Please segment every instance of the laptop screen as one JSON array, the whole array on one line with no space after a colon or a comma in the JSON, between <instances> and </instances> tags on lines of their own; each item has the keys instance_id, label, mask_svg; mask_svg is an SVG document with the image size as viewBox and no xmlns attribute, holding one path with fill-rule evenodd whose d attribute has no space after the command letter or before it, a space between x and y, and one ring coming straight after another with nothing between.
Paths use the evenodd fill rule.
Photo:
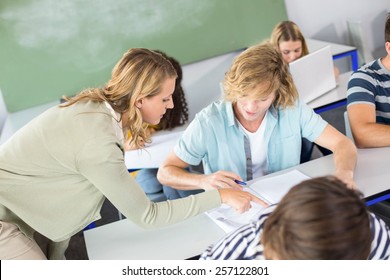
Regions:
<instances>
[{"instance_id":1,"label":"laptop screen","mask_svg":"<svg viewBox=\"0 0 390 280\"><path fill-rule=\"evenodd\" d=\"M299 94L300 99L307 103L321 96L336 87L336 81L334 75L334 69L332 56L330 46L326 46L292 62L289 65L290 71Z\"/></svg>"}]
</instances>

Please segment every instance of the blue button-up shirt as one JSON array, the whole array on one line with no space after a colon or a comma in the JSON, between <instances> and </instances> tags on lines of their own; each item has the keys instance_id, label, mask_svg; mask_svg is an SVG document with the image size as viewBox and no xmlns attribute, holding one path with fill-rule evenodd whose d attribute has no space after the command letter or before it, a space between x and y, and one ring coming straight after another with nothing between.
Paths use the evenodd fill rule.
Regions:
<instances>
[{"instance_id":1,"label":"blue button-up shirt","mask_svg":"<svg viewBox=\"0 0 390 280\"><path fill-rule=\"evenodd\" d=\"M174 150L178 158L191 165L197 165L203 160L204 173L208 174L223 170L234 172L239 175L246 181L252 179L252 162L249 141L234 115L232 103L223 101L216 101L198 113L183 134ZM265 173L271 173L300 164L301 138L306 138L310 141L315 141L325 129L327 122L300 100L295 105L286 109L277 109L272 106L266 113L267 122L264 137L268 147L268 153L267 157L268 169Z\"/></svg>"}]
</instances>

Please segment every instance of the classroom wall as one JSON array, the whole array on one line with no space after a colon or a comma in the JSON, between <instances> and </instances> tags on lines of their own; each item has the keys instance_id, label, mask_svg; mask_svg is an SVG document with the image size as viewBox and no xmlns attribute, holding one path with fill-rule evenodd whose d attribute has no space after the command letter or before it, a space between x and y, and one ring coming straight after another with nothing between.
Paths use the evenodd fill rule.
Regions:
<instances>
[{"instance_id":1,"label":"classroom wall","mask_svg":"<svg viewBox=\"0 0 390 280\"><path fill-rule=\"evenodd\" d=\"M183 66L183 89L185 93L189 109L189 121L194 118L195 114L212 102L221 98L222 94L220 86L220 82L223 80L225 72L228 70L233 60L241 51L233 52L195 63L189 64Z\"/></svg>"},{"instance_id":2,"label":"classroom wall","mask_svg":"<svg viewBox=\"0 0 390 280\"><path fill-rule=\"evenodd\" d=\"M384 46L384 25L386 13L390 11L390 0L375 0L371 1L363 0L309 0L285 0L288 18L297 23L305 36L320 40L343 44L349 44L350 42L347 27L347 20L360 21L367 45L374 58L380 57L385 55Z\"/></svg>"}]
</instances>

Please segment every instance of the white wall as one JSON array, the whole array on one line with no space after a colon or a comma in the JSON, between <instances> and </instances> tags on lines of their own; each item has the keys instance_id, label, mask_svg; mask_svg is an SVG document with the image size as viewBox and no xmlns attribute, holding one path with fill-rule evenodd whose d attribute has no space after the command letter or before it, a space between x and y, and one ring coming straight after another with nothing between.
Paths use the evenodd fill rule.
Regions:
<instances>
[{"instance_id":1,"label":"white wall","mask_svg":"<svg viewBox=\"0 0 390 280\"><path fill-rule=\"evenodd\" d=\"M350 44L349 40L346 21L348 20L361 21L364 34L367 40L367 44L375 58L385 55L384 46L384 26L386 15L390 10L390 0L294 0L285 0L288 18L296 23L302 31L305 37L309 37L320 40L328 41L341 44Z\"/></svg>"},{"instance_id":2,"label":"white wall","mask_svg":"<svg viewBox=\"0 0 390 280\"><path fill-rule=\"evenodd\" d=\"M234 58L241 52L237 51L198 62L186 65L183 66L183 80L182 84L185 92L186 98L189 108L189 118L190 122L194 118L195 114L212 102L221 98L220 82L223 80L225 72L229 69Z\"/></svg>"}]
</instances>

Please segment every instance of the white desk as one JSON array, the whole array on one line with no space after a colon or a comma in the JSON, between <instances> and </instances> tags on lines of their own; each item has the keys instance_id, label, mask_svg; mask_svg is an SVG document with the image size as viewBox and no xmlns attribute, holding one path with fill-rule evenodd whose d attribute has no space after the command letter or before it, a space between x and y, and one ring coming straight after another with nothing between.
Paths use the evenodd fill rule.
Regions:
<instances>
[{"instance_id":1,"label":"white desk","mask_svg":"<svg viewBox=\"0 0 390 280\"><path fill-rule=\"evenodd\" d=\"M141 229L128 220L122 220L86 231L84 232L87 251L90 259L186 259L201 254L208 246L221 238L225 233L204 214L198 216L177 224L160 229L152 230L145 230ZM365 197L373 195L389 189L390 181L390 175L387 167L390 161L390 147L385 148L369 149L362 149L358 150L358 160L355 177L358 189L362 191ZM333 174L335 169L332 154L300 165L294 168L311 177L321 176ZM291 168L257 179L260 180L269 176L273 176L295 169Z\"/></svg>"},{"instance_id":2,"label":"white desk","mask_svg":"<svg viewBox=\"0 0 390 280\"><path fill-rule=\"evenodd\" d=\"M169 131L166 130L157 132L152 135L152 143L147 145L146 145L145 149L135 150L125 152L125 162L128 169L154 168L158 168L173 149L176 144L180 138L187 125L175 128Z\"/></svg>"},{"instance_id":3,"label":"white desk","mask_svg":"<svg viewBox=\"0 0 390 280\"><path fill-rule=\"evenodd\" d=\"M349 56L350 56L351 60L351 70L354 71L358 69L358 57L357 48L353 46L337 44L335 43L328 42L312 39L306 39L307 47L308 45L309 52L312 52L328 45L330 45L332 54L334 60Z\"/></svg>"}]
</instances>

